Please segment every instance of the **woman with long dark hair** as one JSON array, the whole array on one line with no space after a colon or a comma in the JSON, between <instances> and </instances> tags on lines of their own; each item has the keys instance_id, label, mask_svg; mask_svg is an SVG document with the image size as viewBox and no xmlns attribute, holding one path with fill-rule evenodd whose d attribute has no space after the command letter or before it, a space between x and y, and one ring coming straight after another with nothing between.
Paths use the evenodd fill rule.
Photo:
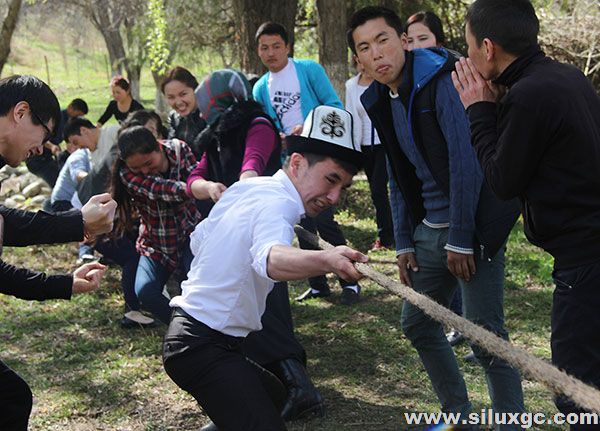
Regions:
<instances>
[{"instance_id":1,"label":"woman with long dark hair","mask_svg":"<svg viewBox=\"0 0 600 431\"><path fill-rule=\"evenodd\" d=\"M196 160L189 147L179 140L158 141L151 131L142 126L137 125L121 131L118 140L119 156L113 168L112 179L112 195L119 205L118 210L118 218L115 224L117 233L131 229L138 215L140 224L136 245L140 257L135 280L135 291L143 307L153 313L155 317L167 324L170 317L169 299L163 295L163 287L171 274L177 272L178 278L183 279L187 273L192 257L189 247L189 236L200 219L200 214L196 208L192 199L186 194L186 180L196 164Z\"/></svg>"}]
</instances>

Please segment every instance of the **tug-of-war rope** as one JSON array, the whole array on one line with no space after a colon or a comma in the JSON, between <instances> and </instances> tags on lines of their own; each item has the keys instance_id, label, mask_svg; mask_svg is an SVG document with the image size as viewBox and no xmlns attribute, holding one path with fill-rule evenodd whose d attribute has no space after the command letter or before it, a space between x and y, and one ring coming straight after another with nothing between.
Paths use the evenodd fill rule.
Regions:
<instances>
[{"instance_id":1,"label":"tug-of-war rope","mask_svg":"<svg viewBox=\"0 0 600 431\"><path fill-rule=\"evenodd\" d=\"M565 372L517 347L496 335L456 314L428 297L373 269L369 265L356 262L355 267L359 272L376 283L419 308L434 320L460 331L465 337L491 354L504 360L524 374L544 385L556 394L563 394L569 397L583 409L600 413L600 391L593 387L569 375ZM325 250L333 248L330 244L299 226L295 226L295 233L315 246Z\"/></svg>"}]
</instances>

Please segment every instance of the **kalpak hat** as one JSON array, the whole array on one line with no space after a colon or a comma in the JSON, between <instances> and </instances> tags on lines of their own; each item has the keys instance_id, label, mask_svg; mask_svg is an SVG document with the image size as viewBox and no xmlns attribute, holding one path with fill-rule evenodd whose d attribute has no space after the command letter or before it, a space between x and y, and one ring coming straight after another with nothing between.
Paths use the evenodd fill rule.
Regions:
<instances>
[{"instance_id":1,"label":"kalpak hat","mask_svg":"<svg viewBox=\"0 0 600 431\"><path fill-rule=\"evenodd\" d=\"M363 156L358 145L354 144L353 133L353 119L351 114L345 110L329 106L321 105L310 111L304 123L302 134L286 136L287 149L288 155L294 152L303 153L310 153L323 155L349 163L360 169L363 164Z\"/></svg>"}]
</instances>

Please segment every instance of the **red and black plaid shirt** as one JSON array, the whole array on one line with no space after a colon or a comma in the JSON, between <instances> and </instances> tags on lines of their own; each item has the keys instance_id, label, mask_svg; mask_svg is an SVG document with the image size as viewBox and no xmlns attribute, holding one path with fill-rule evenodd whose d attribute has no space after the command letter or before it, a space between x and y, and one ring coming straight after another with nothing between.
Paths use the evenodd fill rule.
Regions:
<instances>
[{"instance_id":1,"label":"red and black plaid shirt","mask_svg":"<svg viewBox=\"0 0 600 431\"><path fill-rule=\"evenodd\" d=\"M180 250L201 218L193 199L186 194L186 182L187 178L196 165L196 160L190 148L180 140L180 148L179 165L177 161L176 147L173 141L168 140L160 142L169 162L169 170L164 176L152 175L134 174L125 165L120 172L120 177L141 216L139 234L136 245L139 253L159 262L170 271L176 270L180 257Z\"/></svg>"}]
</instances>

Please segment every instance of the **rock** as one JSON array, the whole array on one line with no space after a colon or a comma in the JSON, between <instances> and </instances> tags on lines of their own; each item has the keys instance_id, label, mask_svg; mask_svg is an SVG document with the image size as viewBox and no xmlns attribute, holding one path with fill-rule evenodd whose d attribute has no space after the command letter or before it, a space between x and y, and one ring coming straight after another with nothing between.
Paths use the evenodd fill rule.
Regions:
<instances>
[{"instance_id":1,"label":"rock","mask_svg":"<svg viewBox=\"0 0 600 431\"><path fill-rule=\"evenodd\" d=\"M9 196L12 194L20 192L21 188L20 181L18 177L14 176L7 179L3 182L1 187L0 196Z\"/></svg>"},{"instance_id":2,"label":"rock","mask_svg":"<svg viewBox=\"0 0 600 431\"><path fill-rule=\"evenodd\" d=\"M22 203L26 201L26 197L20 194L17 194L11 197L12 199L13 200L18 203Z\"/></svg>"},{"instance_id":3,"label":"rock","mask_svg":"<svg viewBox=\"0 0 600 431\"><path fill-rule=\"evenodd\" d=\"M21 186L21 190L25 189L27 186L35 182L40 181L41 184L45 184L45 183L41 181L38 177L30 173L26 173L28 174L22 175L19 178Z\"/></svg>"},{"instance_id":4,"label":"rock","mask_svg":"<svg viewBox=\"0 0 600 431\"><path fill-rule=\"evenodd\" d=\"M8 198L4 200L4 206L8 208L14 208L17 206L17 202L12 199L13 198Z\"/></svg>"},{"instance_id":5,"label":"rock","mask_svg":"<svg viewBox=\"0 0 600 431\"><path fill-rule=\"evenodd\" d=\"M30 184L24 188L23 187L22 194L27 198L29 198L37 195L40 191L42 187L42 182L40 181L35 181Z\"/></svg>"},{"instance_id":6,"label":"rock","mask_svg":"<svg viewBox=\"0 0 600 431\"><path fill-rule=\"evenodd\" d=\"M17 173L17 169L12 167L8 165L5 165L4 167L0 169L0 175L7 176L5 177L9 177L12 175Z\"/></svg>"},{"instance_id":7,"label":"rock","mask_svg":"<svg viewBox=\"0 0 600 431\"><path fill-rule=\"evenodd\" d=\"M37 206L42 205L45 200L46 200L46 196L42 195L36 195L38 196L34 196L30 201L30 205L33 206Z\"/></svg>"}]
</instances>

